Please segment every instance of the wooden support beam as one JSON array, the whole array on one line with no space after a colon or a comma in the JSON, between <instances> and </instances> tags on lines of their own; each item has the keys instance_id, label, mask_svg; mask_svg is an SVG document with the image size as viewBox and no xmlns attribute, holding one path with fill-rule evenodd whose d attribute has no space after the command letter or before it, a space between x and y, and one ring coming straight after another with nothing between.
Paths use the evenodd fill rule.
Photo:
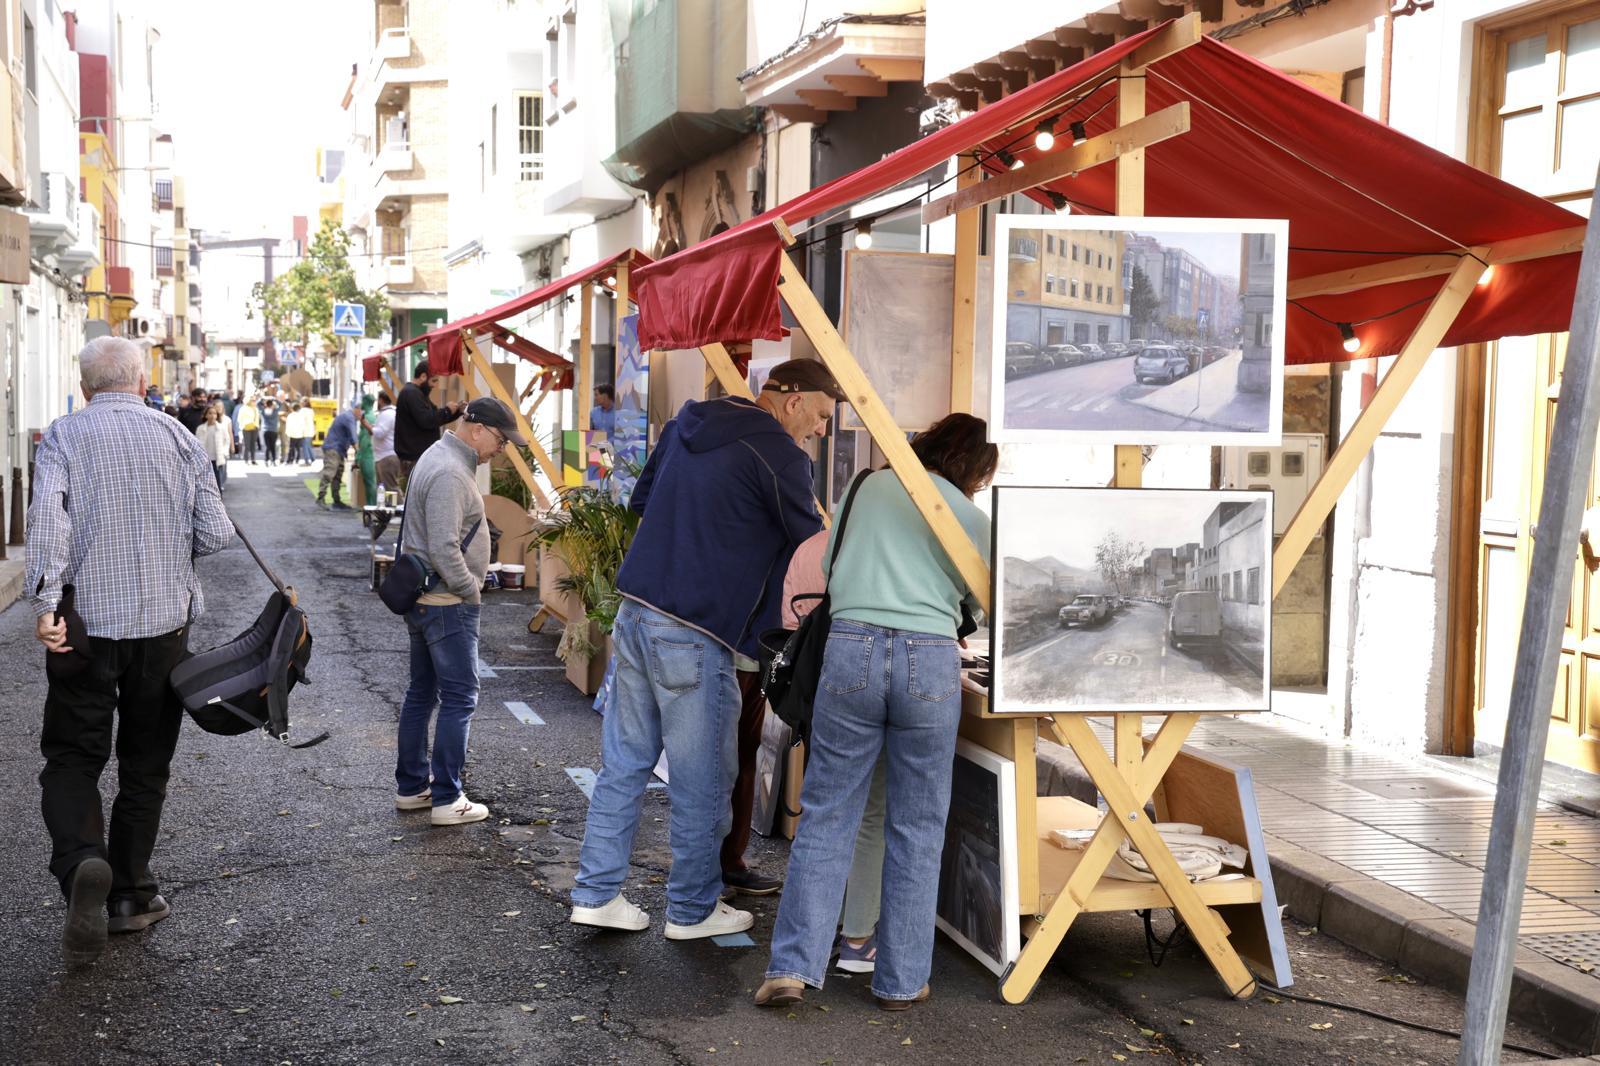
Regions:
<instances>
[{"instance_id":1,"label":"wooden support beam","mask_svg":"<svg viewBox=\"0 0 1600 1066\"><path fill-rule=\"evenodd\" d=\"M700 351L706 362L708 367L726 394L730 396L754 400L747 379L740 374L725 346L719 342L701 346Z\"/></svg>"},{"instance_id":2,"label":"wooden support beam","mask_svg":"<svg viewBox=\"0 0 1600 1066\"><path fill-rule=\"evenodd\" d=\"M1152 22L1158 22L1181 17L1185 14L1183 5L1174 3L1168 3L1163 0L1119 0L1118 8L1125 17Z\"/></svg>"},{"instance_id":3,"label":"wooden support beam","mask_svg":"<svg viewBox=\"0 0 1600 1066\"><path fill-rule=\"evenodd\" d=\"M615 294L612 336L613 340L613 361L617 356L622 334L622 320L632 313L630 294L630 264L625 260L617 264L614 272L615 282L614 290Z\"/></svg>"},{"instance_id":4,"label":"wooden support beam","mask_svg":"<svg viewBox=\"0 0 1600 1066\"><path fill-rule=\"evenodd\" d=\"M769 109L790 123L799 124L803 123L820 124L826 122L827 114L817 109L801 104L774 104Z\"/></svg>"},{"instance_id":5,"label":"wooden support beam","mask_svg":"<svg viewBox=\"0 0 1600 1066\"><path fill-rule=\"evenodd\" d=\"M527 420L531 423L536 412L546 399L556 391L555 386L557 378L553 373L543 376L543 382L540 386L539 392L531 406L527 408L525 413Z\"/></svg>"},{"instance_id":6,"label":"wooden support beam","mask_svg":"<svg viewBox=\"0 0 1600 1066\"><path fill-rule=\"evenodd\" d=\"M1441 253L1386 261L1366 266L1309 276L1289 281L1288 299L1298 299L1355 291L1374 286L1450 274L1461 258L1457 254ZM1487 246L1488 253L1485 257L1491 265L1514 263L1548 256L1577 253L1581 250L1585 228L1581 226L1496 242Z\"/></svg>"},{"instance_id":7,"label":"wooden support beam","mask_svg":"<svg viewBox=\"0 0 1600 1066\"><path fill-rule=\"evenodd\" d=\"M919 58L889 57L858 57L857 64L873 76L887 82L904 81L922 82L923 77L923 60Z\"/></svg>"},{"instance_id":8,"label":"wooden support beam","mask_svg":"<svg viewBox=\"0 0 1600 1066\"><path fill-rule=\"evenodd\" d=\"M927 203L921 208L921 221L926 225L950 216L958 211L1030 189L1120 158L1136 151L1141 156L1145 147L1188 132L1191 118L1189 101L1182 101L1151 115L1134 120L1087 140L1083 144L1054 151L1023 167L992 176L987 180Z\"/></svg>"},{"instance_id":9,"label":"wooden support beam","mask_svg":"<svg viewBox=\"0 0 1600 1066\"><path fill-rule=\"evenodd\" d=\"M492 395L511 408L518 430L528 441L528 447L542 471L550 481L553 488L562 485L560 469L546 452L532 426L529 419L513 401L509 392L494 371L493 366L469 334L463 333L463 344L475 369L485 380ZM516 448L508 448L506 452L515 465L521 460ZM549 499L535 488L535 493L543 506L549 507Z\"/></svg>"},{"instance_id":10,"label":"wooden support beam","mask_svg":"<svg viewBox=\"0 0 1600 1066\"><path fill-rule=\"evenodd\" d=\"M1166 25L1148 40L1137 48L1123 61L1125 68L1131 68L1134 74L1143 73L1143 68L1197 43L1202 35L1200 12L1192 12Z\"/></svg>"},{"instance_id":11,"label":"wooden support beam","mask_svg":"<svg viewBox=\"0 0 1600 1066\"><path fill-rule=\"evenodd\" d=\"M824 80L836 91L855 97L885 97L888 92L888 83L869 75L825 75Z\"/></svg>"},{"instance_id":12,"label":"wooden support beam","mask_svg":"<svg viewBox=\"0 0 1600 1066\"><path fill-rule=\"evenodd\" d=\"M593 282L584 282L580 287L580 326L577 365L575 378L576 404L576 427L580 432L589 431L592 406L593 374L593 353L592 349L594 289Z\"/></svg>"},{"instance_id":13,"label":"wooden support beam","mask_svg":"<svg viewBox=\"0 0 1600 1066\"><path fill-rule=\"evenodd\" d=\"M1309 545L1406 392L1420 374L1430 353L1440 344L1487 266L1469 255L1458 260L1446 284L1434 298L1370 400L1326 464L1323 473L1293 517L1273 553L1273 596L1280 592ZM1471 249L1476 257L1486 257L1487 247Z\"/></svg>"},{"instance_id":14,"label":"wooden support beam","mask_svg":"<svg viewBox=\"0 0 1600 1066\"><path fill-rule=\"evenodd\" d=\"M508 447L504 453L510 463L541 508L548 509L551 501L539 485L535 476L518 449ZM478 389L475 382L476 361L482 359L475 347L470 350L468 359L474 366L464 366L461 382L464 391L469 399L476 399L488 394ZM484 368L479 371L492 388L500 383L484 360ZM470 339L463 333L463 339L470 343Z\"/></svg>"},{"instance_id":15,"label":"wooden support beam","mask_svg":"<svg viewBox=\"0 0 1600 1066\"><path fill-rule=\"evenodd\" d=\"M1119 153L1116 166L1116 211L1119 216L1142 216L1145 212L1145 153L1142 147L1131 147L1127 152ZM1120 70L1122 77L1118 84L1117 119L1119 127L1127 127L1146 118L1146 82L1136 76L1141 68L1130 57L1122 62Z\"/></svg>"},{"instance_id":16,"label":"wooden support beam","mask_svg":"<svg viewBox=\"0 0 1600 1066\"><path fill-rule=\"evenodd\" d=\"M856 109L856 98L841 92L829 90L800 89L795 92L805 103L818 110L827 112L840 111L852 111Z\"/></svg>"},{"instance_id":17,"label":"wooden support beam","mask_svg":"<svg viewBox=\"0 0 1600 1066\"><path fill-rule=\"evenodd\" d=\"M380 358L379 367L380 381L388 388L392 400L398 402L399 391L396 386L392 368L386 357Z\"/></svg>"},{"instance_id":18,"label":"wooden support beam","mask_svg":"<svg viewBox=\"0 0 1600 1066\"><path fill-rule=\"evenodd\" d=\"M976 289L980 212L975 206L957 212L955 223L954 270L952 296L953 315L951 341L951 384L950 407L952 412L972 412L976 315ZM957 157L957 194L976 186L982 182L982 171L976 164L976 154L964 154Z\"/></svg>"},{"instance_id":19,"label":"wooden support beam","mask_svg":"<svg viewBox=\"0 0 1600 1066\"><path fill-rule=\"evenodd\" d=\"M787 252L780 258L780 295L847 396L862 421L900 479L907 492L985 612L990 608L990 570L911 449L908 441L799 272ZM787 245L794 241L782 222L776 224Z\"/></svg>"}]
</instances>

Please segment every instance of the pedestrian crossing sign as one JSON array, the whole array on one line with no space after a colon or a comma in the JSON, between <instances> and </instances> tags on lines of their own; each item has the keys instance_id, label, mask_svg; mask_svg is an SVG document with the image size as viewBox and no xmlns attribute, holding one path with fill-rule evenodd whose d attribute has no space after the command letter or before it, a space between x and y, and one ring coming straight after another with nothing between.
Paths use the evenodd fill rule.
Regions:
<instances>
[{"instance_id":1,"label":"pedestrian crossing sign","mask_svg":"<svg viewBox=\"0 0 1600 1066\"><path fill-rule=\"evenodd\" d=\"M337 303L333 304L333 334L359 337L365 335L365 321L366 307L359 303Z\"/></svg>"}]
</instances>

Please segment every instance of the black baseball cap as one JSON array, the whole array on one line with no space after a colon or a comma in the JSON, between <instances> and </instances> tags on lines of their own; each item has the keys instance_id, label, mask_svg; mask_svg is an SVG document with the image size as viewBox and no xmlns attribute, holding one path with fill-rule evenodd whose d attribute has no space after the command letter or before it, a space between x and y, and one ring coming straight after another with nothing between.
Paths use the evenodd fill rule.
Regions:
<instances>
[{"instance_id":1,"label":"black baseball cap","mask_svg":"<svg viewBox=\"0 0 1600 1066\"><path fill-rule=\"evenodd\" d=\"M792 359L774 367L762 387L762 391L772 391L782 394L806 392L822 392L839 402L848 402L847 396L834 377L820 361L808 359Z\"/></svg>"},{"instance_id":2,"label":"black baseball cap","mask_svg":"<svg viewBox=\"0 0 1600 1066\"><path fill-rule=\"evenodd\" d=\"M520 447L527 447L527 439L518 431L512 411L501 401L492 397L481 397L468 402L463 417L464 421L479 424L498 430L512 443Z\"/></svg>"}]
</instances>

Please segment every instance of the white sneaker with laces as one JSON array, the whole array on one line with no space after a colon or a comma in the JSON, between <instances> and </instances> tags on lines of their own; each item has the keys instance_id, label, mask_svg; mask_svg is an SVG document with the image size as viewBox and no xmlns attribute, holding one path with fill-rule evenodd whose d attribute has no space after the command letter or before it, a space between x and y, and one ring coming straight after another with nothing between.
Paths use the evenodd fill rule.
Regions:
<instances>
[{"instance_id":1,"label":"white sneaker with laces","mask_svg":"<svg viewBox=\"0 0 1600 1066\"><path fill-rule=\"evenodd\" d=\"M432 807L431 790L425 790L419 794L411 796L396 794L394 802L397 810L418 810L427 809Z\"/></svg>"},{"instance_id":2,"label":"white sneaker with laces","mask_svg":"<svg viewBox=\"0 0 1600 1066\"><path fill-rule=\"evenodd\" d=\"M668 922L665 927L665 938L672 940L692 940L746 931L753 926L753 916L750 912L736 909L719 900L714 910L707 918L696 924L684 925Z\"/></svg>"},{"instance_id":3,"label":"white sneaker with laces","mask_svg":"<svg viewBox=\"0 0 1600 1066\"><path fill-rule=\"evenodd\" d=\"M488 808L483 804L473 802L463 793L453 803L443 806L434 806L430 814L432 826L449 826L466 824L484 820L489 816Z\"/></svg>"},{"instance_id":4,"label":"white sneaker with laces","mask_svg":"<svg viewBox=\"0 0 1600 1066\"><path fill-rule=\"evenodd\" d=\"M573 906L569 921L574 924L626 931L641 931L649 926L649 915L619 894L603 906L597 907Z\"/></svg>"}]
</instances>

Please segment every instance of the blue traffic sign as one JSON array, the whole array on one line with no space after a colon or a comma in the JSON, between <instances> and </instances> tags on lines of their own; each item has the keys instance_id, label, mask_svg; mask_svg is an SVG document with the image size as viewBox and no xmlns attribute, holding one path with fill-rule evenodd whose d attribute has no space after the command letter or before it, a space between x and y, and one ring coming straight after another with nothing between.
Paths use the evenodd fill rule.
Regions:
<instances>
[{"instance_id":1,"label":"blue traffic sign","mask_svg":"<svg viewBox=\"0 0 1600 1066\"><path fill-rule=\"evenodd\" d=\"M366 309L363 303L340 303L336 302L333 306L333 334L359 337L365 335L365 323Z\"/></svg>"}]
</instances>

